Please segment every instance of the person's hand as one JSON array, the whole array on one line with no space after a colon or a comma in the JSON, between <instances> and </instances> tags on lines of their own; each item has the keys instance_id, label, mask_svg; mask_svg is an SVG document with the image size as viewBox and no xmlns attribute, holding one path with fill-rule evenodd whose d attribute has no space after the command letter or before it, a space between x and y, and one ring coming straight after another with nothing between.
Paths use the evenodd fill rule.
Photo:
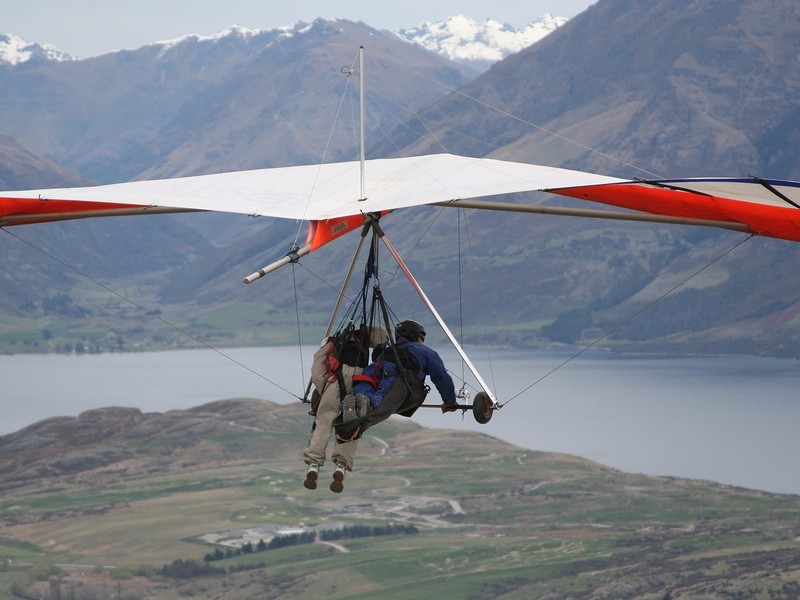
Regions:
<instances>
[{"instance_id":1,"label":"person's hand","mask_svg":"<svg viewBox=\"0 0 800 600\"><path fill-rule=\"evenodd\" d=\"M453 412L457 410L458 408L456 404L451 404L443 403L441 406L442 413Z\"/></svg>"}]
</instances>

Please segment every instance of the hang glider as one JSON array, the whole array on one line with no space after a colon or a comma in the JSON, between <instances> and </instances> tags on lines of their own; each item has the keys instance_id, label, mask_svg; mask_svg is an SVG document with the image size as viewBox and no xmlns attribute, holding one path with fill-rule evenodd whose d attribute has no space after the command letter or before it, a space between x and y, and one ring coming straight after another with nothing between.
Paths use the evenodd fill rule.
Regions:
<instances>
[{"instance_id":1,"label":"hang glider","mask_svg":"<svg viewBox=\"0 0 800 600\"><path fill-rule=\"evenodd\" d=\"M285 257L244 278L246 284L353 230L361 228L361 237L325 335L330 334L368 231L372 230L372 256L380 238L484 390L476 395L471 408L477 421L487 423L493 411L501 407L390 241L386 238L378 220L387 213L420 205L431 205L719 227L759 235L800 242L800 183L756 178L714 178L658 180L630 180L565 169L485 158L473 158L444 153L413 157L365 160L364 150L363 46L360 50L360 161L262 169L149 181L137 181L99 186L0 192L0 227L91 217L205 211L214 211L306 221L310 224L304 247L293 248ZM514 202L501 202L487 198L537 191L615 206L614 210L551 206L516 197ZM384 323L390 332L388 313ZM456 406L467 411L467 404Z\"/></svg>"},{"instance_id":2,"label":"hang glider","mask_svg":"<svg viewBox=\"0 0 800 600\"><path fill-rule=\"evenodd\" d=\"M333 314L335 318L366 233L369 228L377 231L484 391L477 394L471 407L478 422L487 423L493 411L501 407L390 242L384 238L376 217L403 208L432 205L721 227L758 235L800 242L800 183L752 178L714 178L641 181L621 179L583 172L486 158L473 158L448 154L436 154L410 158L396 158L241 171L161 180L141 181L86 187L0 192L0 227L89 217L198 211L215 211L309 221L309 229L305 245L289 252L285 257L244 278L246 284L355 229L362 229L362 238ZM616 206L615 211L493 201L482 198L534 191L539 191Z\"/></svg>"},{"instance_id":3,"label":"hang glider","mask_svg":"<svg viewBox=\"0 0 800 600\"><path fill-rule=\"evenodd\" d=\"M0 227L88 217L197 211L216 211L310 221L305 254L362 225L364 215L429 204L449 206L721 227L748 233L800 242L800 182L751 178L719 178L652 180L626 180L573 170L484 158L474 158L448 154L435 154L409 158L394 158L288 167L271 168L159 180L137 181L99 186L0 192ZM629 209L629 211L568 208L526 203L499 203L479 198L532 191L542 191ZM360 188L359 173L364 173Z\"/></svg>"}]
</instances>

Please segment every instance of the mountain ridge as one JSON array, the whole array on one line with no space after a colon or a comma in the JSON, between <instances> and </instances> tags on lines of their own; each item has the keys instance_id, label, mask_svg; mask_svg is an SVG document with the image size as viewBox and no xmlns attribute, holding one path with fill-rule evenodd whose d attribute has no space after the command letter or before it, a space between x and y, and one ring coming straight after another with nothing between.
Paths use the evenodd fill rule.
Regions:
<instances>
[{"instance_id":1,"label":"mountain ridge","mask_svg":"<svg viewBox=\"0 0 800 600\"><path fill-rule=\"evenodd\" d=\"M546 13L526 26L518 29L488 18L481 22L463 15L457 15L438 22L425 21L413 28L396 30L394 34L405 40L453 60L477 67L483 70L493 63L537 41L567 21L566 17L559 17ZM254 29L234 24L214 34L206 35L189 33L176 38L148 43L134 49L118 49L95 56L138 50L149 47L159 48L163 54L182 44L203 44L226 43L230 37L236 37L243 41L263 36L288 37L304 33L313 23L298 21L291 25L265 29ZM95 57L76 58L52 45L28 41L11 33L0 33L0 63L15 65L31 60L76 61L86 60ZM337 19L344 22L348 19Z\"/></svg>"},{"instance_id":2,"label":"mountain ridge","mask_svg":"<svg viewBox=\"0 0 800 600\"><path fill-rule=\"evenodd\" d=\"M356 158L354 110L340 112L347 120L330 127L337 106L355 105L353 97L339 95L352 83L339 67L352 64L357 43L369 39L367 56L370 157L449 151L465 155L490 156L631 176L752 173L791 178L797 171L795 138L800 130L792 100L800 78L793 56L799 42L787 33L800 18L795 7L746 0L730 10L726 2L645 5L627 0L602 0L536 44L499 62L472 81L454 63L360 23L316 21L305 34L254 49L185 43L165 57L156 47L83 61L0 69L0 84L19 93L0 98L0 130L87 177L108 181ZM733 253L739 234L689 228L481 214L479 227L469 227L475 293L456 300L460 255L457 212L439 218L431 207L390 216L384 221L402 254L413 253L412 269L448 322L465 315L469 343L536 346L588 344L602 336L604 346L624 350L792 355L800 334L797 247L776 241L752 240ZM239 278L284 254L299 235L297 225L206 215L147 221L152 234L175 226L180 245L171 251L162 233L158 243L126 245L125 236L93 258L116 286L129 287L131 273L146 273L148 261L161 266L140 285L144 303L191 322L197 336L235 345L291 343L296 318L288 303L260 298L256 291L238 289ZM345 239L302 261L311 274L297 303L312 332L324 326L330 291L352 254ZM15 290L5 301L9 331L25 323L26 331L10 337L42 348L43 306L52 306L54 295L24 266L6 275ZM32 230L39 241L67 240L70 234L103 240L107 225L73 224ZM86 299L85 310L100 315L90 337L100 339L119 328L111 310ZM408 311L424 311L412 293L398 286L391 299ZM269 283L282 290L294 290L289 274L276 273ZM171 335L153 334L150 343L187 345ZM437 84L421 88L420 72L437 75ZM55 76L61 84L59 96L46 93ZM562 202L537 195L525 201ZM69 329L90 327L73 320ZM321 151L333 131L327 155ZM640 312L656 299L656 309ZM485 315L486 304L500 308ZM93 261L74 256L84 266Z\"/></svg>"},{"instance_id":3,"label":"mountain ridge","mask_svg":"<svg viewBox=\"0 0 800 600\"><path fill-rule=\"evenodd\" d=\"M354 93L340 67L353 64L359 44L370 43L367 60L382 66L371 71L370 86L388 91L393 106L374 105L368 133L379 128L381 120L396 119L397 108L424 104L468 80L469 69L365 24L342 20L331 22L319 19L290 30L271 30L240 36L236 33L209 42L186 36L174 45L155 44L67 63L47 62L23 63L0 70L0 84L19 93L0 97L0 131L34 151L90 179L103 183L123 180L199 174L210 170L220 171L357 158L352 135L353 122L330 123L344 92ZM60 92L57 97L45 95L45 89L57 80ZM413 69L424 70L436 85L414 76ZM300 121L288 118L301 109L308 117ZM40 106L31 108L29 100L35 97L43 99ZM23 123L16 118L27 112L32 119Z\"/></svg>"}]
</instances>

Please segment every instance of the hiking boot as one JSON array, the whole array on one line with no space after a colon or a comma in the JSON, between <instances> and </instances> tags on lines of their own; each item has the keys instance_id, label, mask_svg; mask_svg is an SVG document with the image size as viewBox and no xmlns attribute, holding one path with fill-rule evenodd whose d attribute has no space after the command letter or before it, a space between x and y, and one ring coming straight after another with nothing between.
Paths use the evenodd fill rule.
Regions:
<instances>
[{"instance_id":1,"label":"hiking boot","mask_svg":"<svg viewBox=\"0 0 800 600\"><path fill-rule=\"evenodd\" d=\"M345 476L346 470L345 466L339 463L336 463L336 466L333 472L332 477L332 481L330 485L330 490L335 493L342 493L344 486L343 481Z\"/></svg>"},{"instance_id":2,"label":"hiking boot","mask_svg":"<svg viewBox=\"0 0 800 600\"><path fill-rule=\"evenodd\" d=\"M305 478L303 485L306 489L312 490L316 489L317 485L317 481L319 473L319 465L315 463L310 464L306 473Z\"/></svg>"},{"instance_id":3,"label":"hiking boot","mask_svg":"<svg viewBox=\"0 0 800 600\"><path fill-rule=\"evenodd\" d=\"M341 402L342 422L348 422L359 418L356 396L353 394L347 394Z\"/></svg>"}]
</instances>

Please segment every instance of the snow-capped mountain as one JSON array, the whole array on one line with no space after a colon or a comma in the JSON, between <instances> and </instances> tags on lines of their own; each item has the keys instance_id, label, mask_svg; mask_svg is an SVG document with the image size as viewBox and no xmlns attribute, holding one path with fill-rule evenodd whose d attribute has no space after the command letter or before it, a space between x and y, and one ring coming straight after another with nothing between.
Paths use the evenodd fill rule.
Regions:
<instances>
[{"instance_id":1,"label":"snow-capped mountain","mask_svg":"<svg viewBox=\"0 0 800 600\"><path fill-rule=\"evenodd\" d=\"M259 31L237 25L234 25L215 34L211 35L188 34L177 38L155 42L149 45L161 46L165 51L184 42L202 43L207 42L211 43L225 39L229 37L234 37L242 39L248 38L257 35Z\"/></svg>"},{"instance_id":2,"label":"snow-capped mountain","mask_svg":"<svg viewBox=\"0 0 800 600\"><path fill-rule=\"evenodd\" d=\"M481 22L463 15L451 17L441 22L425 22L412 29L402 29L397 32L403 39L445 56L452 60L485 68L498 61L531 45L565 23L567 18L554 16L548 13L524 28L518 29L491 19Z\"/></svg>"},{"instance_id":3,"label":"snow-capped mountain","mask_svg":"<svg viewBox=\"0 0 800 600\"><path fill-rule=\"evenodd\" d=\"M455 61L483 70L492 64L535 43L566 22L567 18L554 16L548 13L522 29L490 19L481 22L466 16L455 16L439 22L425 22L412 29L402 29L394 33L403 39ZM15 64L23 63L33 59L60 61L80 60L49 44L31 43L11 33L0 33L0 63ZM235 25L212 36L200 36L192 33L173 40L158 41L148 46L161 46L166 51L189 40L199 43L223 41L230 37L251 38L267 33L286 36L294 35L311 26L303 22L294 25L270 30L255 30Z\"/></svg>"},{"instance_id":4,"label":"snow-capped mountain","mask_svg":"<svg viewBox=\"0 0 800 600\"><path fill-rule=\"evenodd\" d=\"M41 45L37 43L32 43L12 34L4 33L0 33L0 63L19 64L30 60L37 59L63 61L76 60L68 54L48 44Z\"/></svg>"}]
</instances>

